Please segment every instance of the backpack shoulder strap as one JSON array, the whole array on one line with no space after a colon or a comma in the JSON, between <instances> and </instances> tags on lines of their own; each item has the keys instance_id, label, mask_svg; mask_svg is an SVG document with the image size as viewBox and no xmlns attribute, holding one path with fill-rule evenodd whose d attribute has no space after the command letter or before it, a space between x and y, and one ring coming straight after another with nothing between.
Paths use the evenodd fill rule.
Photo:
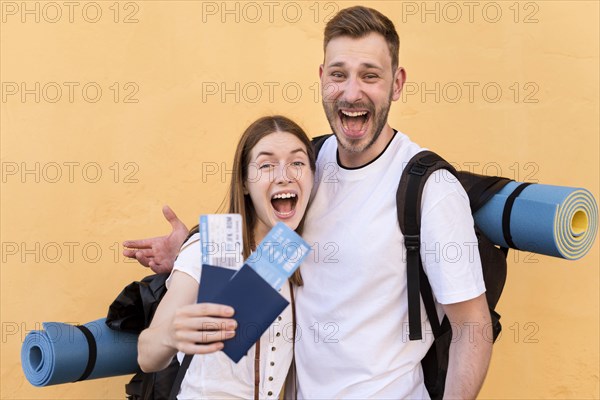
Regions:
<instances>
[{"instance_id":1,"label":"backpack shoulder strap","mask_svg":"<svg viewBox=\"0 0 600 400\"><path fill-rule=\"evenodd\" d=\"M432 291L430 285L423 269L420 254L420 246L421 242L420 233L421 203L423 190L427 180L434 171L441 169L446 169L456 176L457 172L450 164L434 152L428 151L422 151L413 156L404 169L402 173L396 196L398 222L400 229L404 236L404 241L407 253L407 281L409 324L409 340L422 340L420 305L420 299L422 298L435 338L439 337L442 333L438 318Z\"/></svg>"},{"instance_id":2,"label":"backpack shoulder strap","mask_svg":"<svg viewBox=\"0 0 600 400\"><path fill-rule=\"evenodd\" d=\"M403 234L418 234L420 225L420 207L423 189L427 180L432 173L439 169L446 169L456 176L458 175L454 167L437 154L429 150L425 150L418 153L411 158L403 170L396 196L398 208L398 217L400 228ZM413 230L407 233L406 229Z\"/></svg>"},{"instance_id":3,"label":"backpack shoulder strap","mask_svg":"<svg viewBox=\"0 0 600 400\"><path fill-rule=\"evenodd\" d=\"M325 142L329 137L333 136L333 134L325 134L327 135L322 135L314 138L311 140L315 151L315 158L318 158L318 155L322 147Z\"/></svg>"},{"instance_id":4,"label":"backpack shoulder strap","mask_svg":"<svg viewBox=\"0 0 600 400\"><path fill-rule=\"evenodd\" d=\"M170 392L169 396L169 400L177 400L177 396L181 387L184 378L193 358L193 354L186 354L183 359Z\"/></svg>"}]
</instances>

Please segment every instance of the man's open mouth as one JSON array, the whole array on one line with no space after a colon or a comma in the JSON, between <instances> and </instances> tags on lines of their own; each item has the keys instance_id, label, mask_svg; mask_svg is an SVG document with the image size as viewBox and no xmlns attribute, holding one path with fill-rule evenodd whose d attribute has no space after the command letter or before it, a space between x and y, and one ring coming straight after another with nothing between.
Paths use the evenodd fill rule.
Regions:
<instances>
[{"instance_id":1,"label":"man's open mouth","mask_svg":"<svg viewBox=\"0 0 600 400\"><path fill-rule=\"evenodd\" d=\"M352 136L360 136L364 133L369 119L371 114L370 112L365 110L355 111L339 110L338 113L344 130L347 135Z\"/></svg>"},{"instance_id":2,"label":"man's open mouth","mask_svg":"<svg viewBox=\"0 0 600 400\"><path fill-rule=\"evenodd\" d=\"M290 192L281 192L272 196L271 203L278 217L283 218L291 217L295 212L296 205L298 201L298 197L296 193Z\"/></svg>"}]
</instances>

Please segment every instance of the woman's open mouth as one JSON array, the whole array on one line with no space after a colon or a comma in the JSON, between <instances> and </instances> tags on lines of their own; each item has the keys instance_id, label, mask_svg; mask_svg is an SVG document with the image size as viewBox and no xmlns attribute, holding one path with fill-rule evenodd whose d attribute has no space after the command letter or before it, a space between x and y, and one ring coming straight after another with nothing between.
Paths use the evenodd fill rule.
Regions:
<instances>
[{"instance_id":1,"label":"woman's open mouth","mask_svg":"<svg viewBox=\"0 0 600 400\"><path fill-rule=\"evenodd\" d=\"M339 110L338 112L343 130L345 135L352 138L358 138L362 136L366 133L366 130L371 113L369 111L365 110L350 111L346 110Z\"/></svg>"},{"instance_id":2,"label":"woman's open mouth","mask_svg":"<svg viewBox=\"0 0 600 400\"><path fill-rule=\"evenodd\" d=\"M295 213L296 205L298 201L298 197L296 193L289 191L285 192L281 192L274 194L271 198L271 203L277 217L281 219L291 218Z\"/></svg>"}]
</instances>

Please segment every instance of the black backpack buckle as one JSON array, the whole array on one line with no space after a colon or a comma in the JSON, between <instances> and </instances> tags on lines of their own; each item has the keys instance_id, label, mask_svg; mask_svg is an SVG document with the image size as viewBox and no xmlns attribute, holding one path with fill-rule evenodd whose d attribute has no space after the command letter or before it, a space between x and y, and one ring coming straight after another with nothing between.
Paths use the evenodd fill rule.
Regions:
<instances>
[{"instance_id":1,"label":"black backpack buckle","mask_svg":"<svg viewBox=\"0 0 600 400\"><path fill-rule=\"evenodd\" d=\"M420 235L418 234L416 235L404 235L404 241L407 251L418 251L420 247Z\"/></svg>"},{"instance_id":2,"label":"black backpack buckle","mask_svg":"<svg viewBox=\"0 0 600 400\"><path fill-rule=\"evenodd\" d=\"M420 164L414 164L409 171L409 174L420 176L426 175L425 174L428 168L428 166L424 166Z\"/></svg>"}]
</instances>

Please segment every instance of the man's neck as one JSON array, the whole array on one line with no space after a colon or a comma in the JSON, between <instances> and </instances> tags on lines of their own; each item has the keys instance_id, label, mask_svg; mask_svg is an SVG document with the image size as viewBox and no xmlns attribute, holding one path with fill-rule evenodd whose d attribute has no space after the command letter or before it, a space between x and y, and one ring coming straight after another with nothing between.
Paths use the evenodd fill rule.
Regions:
<instances>
[{"instance_id":1,"label":"man's neck","mask_svg":"<svg viewBox=\"0 0 600 400\"><path fill-rule=\"evenodd\" d=\"M381 133L375 142L366 150L359 152L350 152L338 146L339 160L344 167L349 168L358 168L371 162L381 154L389 143L394 135L393 129L386 123Z\"/></svg>"}]
</instances>

